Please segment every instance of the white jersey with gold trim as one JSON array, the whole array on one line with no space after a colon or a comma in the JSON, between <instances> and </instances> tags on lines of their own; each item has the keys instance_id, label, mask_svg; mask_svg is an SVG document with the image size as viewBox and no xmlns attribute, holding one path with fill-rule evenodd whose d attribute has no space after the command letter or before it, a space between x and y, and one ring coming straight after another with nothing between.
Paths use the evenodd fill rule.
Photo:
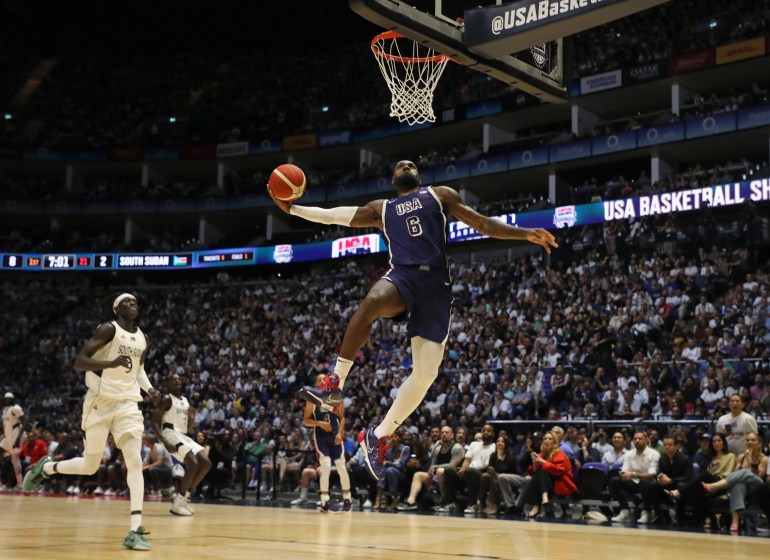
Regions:
<instances>
[{"instance_id":1,"label":"white jersey with gold trim","mask_svg":"<svg viewBox=\"0 0 770 560\"><path fill-rule=\"evenodd\" d=\"M141 330L137 327L135 332L126 331L116 321L112 321L115 331L112 340L95 352L92 358L99 360L111 361L121 356L129 357L129 367L106 368L100 372L87 371L85 381L88 389L98 395L116 399L142 401L141 391L137 378L140 368L141 358L147 346L145 337Z\"/></svg>"}]
</instances>

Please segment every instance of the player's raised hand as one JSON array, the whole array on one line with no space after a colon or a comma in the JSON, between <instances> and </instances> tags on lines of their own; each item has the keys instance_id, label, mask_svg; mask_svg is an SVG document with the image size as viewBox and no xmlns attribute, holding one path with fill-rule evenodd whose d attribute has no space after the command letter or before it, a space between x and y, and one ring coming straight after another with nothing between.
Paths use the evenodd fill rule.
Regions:
<instances>
[{"instance_id":1,"label":"player's raised hand","mask_svg":"<svg viewBox=\"0 0 770 560\"><path fill-rule=\"evenodd\" d=\"M555 238L551 233L544 229L541 228L529 229L526 235L526 239L530 242L540 245L545 249L547 253L551 254L551 247L556 248L560 246L556 243Z\"/></svg>"},{"instance_id":2,"label":"player's raised hand","mask_svg":"<svg viewBox=\"0 0 770 560\"><path fill-rule=\"evenodd\" d=\"M274 196L269 187L268 186L267 191L269 195L276 205L283 211L289 215L290 212L291 203L286 201L279 200Z\"/></svg>"}]
</instances>

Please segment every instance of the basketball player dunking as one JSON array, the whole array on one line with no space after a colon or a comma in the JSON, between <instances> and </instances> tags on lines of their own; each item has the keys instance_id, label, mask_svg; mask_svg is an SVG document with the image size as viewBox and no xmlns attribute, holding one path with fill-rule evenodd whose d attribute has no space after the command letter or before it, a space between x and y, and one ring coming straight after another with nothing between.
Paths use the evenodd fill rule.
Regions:
<instances>
[{"instance_id":1,"label":"basketball player dunking","mask_svg":"<svg viewBox=\"0 0 770 560\"><path fill-rule=\"evenodd\" d=\"M23 491L29 493L52 474L90 475L98 471L109 433L123 453L126 468L131 507L130 530L123 542L125 548L136 550L151 550L151 544L143 537L148 533L142 525L142 509L144 494L144 482L141 453L144 418L137 404L142 400L140 388L153 399L159 398L159 392L152 387L144 368L145 359L149 342L134 322L139 312L137 301L133 295L124 292L115 299L112 308L117 320L99 325L74 359L74 368L84 372L87 391L84 402L81 426L85 433L84 456L62 461L53 462L50 457L44 457L28 472L23 481Z\"/></svg>"},{"instance_id":2,"label":"basketball player dunking","mask_svg":"<svg viewBox=\"0 0 770 560\"><path fill-rule=\"evenodd\" d=\"M304 414L304 426L314 427L314 445L320 465L320 478L319 482L321 501L320 511L324 513L333 512L329 499L329 481L333 462L336 467L343 493L343 504L341 512L347 513L352 510L351 499L350 481L346 466L343 443L344 439L344 404L340 401L337 406L330 410L315 405L311 402L307 402ZM320 373L316 378L316 387L320 387L326 383L326 375Z\"/></svg>"},{"instance_id":3,"label":"basketball player dunking","mask_svg":"<svg viewBox=\"0 0 770 560\"><path fill-rule=\"evenodd\" d=\"M174 457L185 464L185 474L181 481L178 494L174 500L170 512L175 515L188 516L195 513L189 503L189 488L199 485L212 466L206 454L204 448L192 439L193 422L195 417L195 409L190 406L186 397L182 395L182 385L179 375L173 374L168 377L167 384L168 393L160 398L156 408L151 415L151 426L158 439Z\"/></svg>"},{"instance_id":4,"label":"basketball player dunking","mask_svg":"<svg viewBox=\"0 0 770 560\"><path fill-rule=\"evenodd\" d=\"M392 405L380 425L367 431L362 441L370 474L379 481L383 475L383 464L390 434L417 408L437 376L449 331L452 300L446 245L447 213L487 236L498 239L524 240L540 245L548 252L558 246L552 234L543 229L529 229L510 226L480 214L463 203L459 193L446 186L422 187L417 167L413 162L405 160L396 164L392 181L397 191L396 199L372 201L363 207L339 207L327 209L294 205L272 198L284 212L313 222L358 227L376 227L382 230L388 242L391 269L370 290L348 324L334 369L321 388L305 387L299 392L302 398L321 407L337 406L341 399L341 387L353 364L353 360L369 336L373 322L380 317L393 318L409 316L408 331L412 345L413 371L402 385Z\"/></svg>"},{"instance_id":5,"label":"basketball player dunking","mask_svg":"<svg viewBox=\"0 0 770 560\"><path fill-rule=\"evenodd\" d=\"M16 485L21 488L22 482L22 478L20 454L22 447L26 441L26 435L23 429L21 418L24 416L23 408L15 402L15 396L10 391L4 394L5 405L2 412L3 432L3 437L0 441L0 449L4 449L8 453L12 463L16 479Z\"/></svg>"}]
</instances>

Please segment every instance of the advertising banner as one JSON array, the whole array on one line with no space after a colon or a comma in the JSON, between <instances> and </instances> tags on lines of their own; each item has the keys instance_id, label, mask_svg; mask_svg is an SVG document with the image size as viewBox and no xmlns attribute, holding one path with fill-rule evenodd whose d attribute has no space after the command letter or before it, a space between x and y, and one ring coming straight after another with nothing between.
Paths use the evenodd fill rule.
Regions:
<instances>
[{"instance_id":1,"label":"advertising banner","mask_svg":"<svg viewBox=\"0 0 770 560\"><path fill-rule=\"evenodd\" d=\"M287 136L283 138L283 148L286 150L291 150L310 149L316 147L317 138L315 134L306 134L302 135Z\"/></svg>"},{"instance_id":2,"label":"advertising banner","mask_svg":"<svg viewBox=\"0 0 770 560\"><path fill-rule=\"evenodd\" d=\"M22 157L26 160L38 160L57 161L62 159L62 151L54 148L39 147L41 148L32 148L24 150Z\"/></svg>"},{"instance_id":3,"label":"advertising banner","mask_svg":"<svg viewBox=\"0 0 770 560\"><path fill-rule=\"evenodd\" d=\"M477 176L505 172L508 170L508 155L499 155L501 156L496 156L484 158L471 162L470 171L471 176Z\"/></svg>"},{"instance_id":4,"label":"advertising banner","mask_svg":"<svg viewBox=\"0 0 770 560\"><path fill-rule=\"evenodd\" d=\"M71 161L107 161L107 153L105 149L99 148L84 148L80 149L64 150L63 159Z\"/></svg>"},{"instance_id":5,"label":"advertising banner","mask_svg":"<svg viewBox=\"0 0 770 560\"><path fill-rule=\"evenodd\" d=\"M134 254L55 254L49 255L10 253L0 254L0 268L25 270L130 269L170 269L240 265L279 264L320 260L387 251L387 246L380 234L363 234L324 242L176 253ZM490 217L508 225L529 228L561 229L578 227L609 221L652 216L661 216L710 208L718 208L770 201L770 178L764 178L644 196L611 200L580 205L573 205L517 214L513 213ZM449 222L448 227L448 241L452 243L485 238L478 231L461 222ZM45 206L29 200L21 201L7 200L0 203L0 212L35 213L43 211ZM117 204L101 203L83 203L84 210L97 209L105 214L109 206L117 209Z\"/></svg>"},{"instance_id":6,"label":"advertising banner","mask_svg":"<svg viewBox=\"0 0 770 560\"><path fill-rule=\"evenodd\" d=\"M282 151L282 140L279 138L275 138L271 139L264 139L260 141L249 141L249 154L273 153Z\"/></svg>"},{"instance_id":7,"label":"advertising banner","mask_svg":"<svg viewBox=\"0 0 770 560\"><path fill-rule=\"evenodd\" d=\"M541 147L510 154L508 157L508 165L510 170L533 167L548 164L549 160L549 153L547 147Z\"/></svg>"},{"instance_id":8,"label":"advertising banner","mask_svg":"<svg viewBox=\"0 0 770 560\"><path fill-rule=\"evenodd\" d=\"M181 149L181 159L214 159L217 151L217 146L214 144L209 144L207 145L184 145Z\"/></svg>"},{"instance_id":9,"label":"advertising banner","mask_svg":"<svg viewBox=\"0 0 770 560\"><path fill-rule=\"evenodd\" d=\"M737 126L739 130L763 126L770 125L770 105L764 105L764 106L742 109L737 112Z\"/></svg>"},{"instance_id":10,"label":"advertising banner","mask_svg":"<svg viewBox=\"0 0 770 560\"><path fill-rule=\"evenodd\" d=\"M714 49L710 49L671 58L668 61L668 70L669 74L679 74L708 68L714 66L715 62L715 54Z\"/></svg>"},{"instance_id":11,"label":"advertising banner","mask_svg":"<svg viewBox=\"0 0 770 560\"><path fill-rule=\"evenodd\" d=\"M249 141L243 141L241 142L236 142L217 144L216 156L219 158L240 156L249 154Z\"/></svg>"},{"instance_id":12,"label":"advertising banner","mask_svg":"<svg viewBox=\"0 0 770 560\"><path fill-rule=\"evenodd\" d=\"M591 156L591 140L585 139L552 146L549 149L549 162L554 163L583 158Z\"/></svg>"},{"instance_id":13,"label":"advertising banner","mask_svg":"<svg viewBox=\"0 0 770 560\"><path fill-rule=\"evenodd\" d=\"M722 46L716 48L716 64L718 65L730 63L765 55L766 51L765 38L761 37Z\"/></svg>"},{"instance_id":14,"label":"advertising banner","mask_svg":"<svg viewBox=\"0 0 770 560\"><path fill-rule=\"evenodd\" d=\"M736 112L730 112L728 113L719 113L712 116L696 119L691 119L686 122L686 134L688 139L697 138L736 130Z\"/></svg>"},{"instance_id":15,"label":"advertising banner","mask_svg":"<svg viewBox=\"0 0 770 560\"><path fill-rule=\"evenodd\" d=\"M620 87L622 84L622 73L621 69L591 76L581 78L580 83L581 83L580 90L583 95L596 92Z\"/></svg>"},{"instance_id":16,"label":"advertising banner","mask_svg":"<svg viewBox=\"0 0 770 560\"><path fill-rule=\"evenodd\" d=\"M466 118L471 119L499 113L502 111L502 99L493 99L491 100L483 101L469 104L466 108Z\"/></svg>"},{"instance_id":17,"label":"advertising banner","mask_svg":"<svg viewBox=\"0 0 770 560\"><path fill-rule=\"evenodd\" d=\"M597 137L592 140L592 152L594 156L634 149L637 147L637 134L635 130L630 130L607 136Z\"/></svg>"},{"instance_id":18,"label":"advertising banner","mask_svg":"<svg viewBox=\"0 0 770 560\"><path fill-rule=\"evenodd\" d=\"M337 131L323 132L318 134L318 147L333 146L351 144L353 134L352 130L343 130L341 131Z\"/></svg>"},{"instance_id":19,"label":"advertising banner","mask_svg":"<svg viewBox=\"0 0 770 560\"><path fill-rule=\"evenodd\" d=\"M154 147L146 147L144 150L144 156L146 160L178 160L181 156L181 151L179 146L156 146Z\"/></svg>"},{"instance_id":20,"label":"advertising banner","mask_svg":"<svg viewBox=\"0 0 770 560\"><path fill-rule=\"evenodd\" d=\"M470 176L470 162L457 162L454 163L434 168L434 180L435 184L440 185L446 182L462 179Z\"/></svg>"},{"instance_id":21,"label":"advertising banner","mask_svg":"<svg viewBox=\"0 0 770 560\"><path fill-rule=\"evenodd\" d=\"M674 122L644 129L639 129L636 131L637 137L637 144L639 148L650 146L685 140L685 124L682 122Z\"/></svg>"},{"instance_id":22,"label":"advertising banner","mask_svg":"<svg viewBox=\"0 0 770 560\"><path fill-rule=\"evenodd\" d=\"M556 37L564 37L629 15L662 3L667 0L636 0L632 2L624 0L520 0L520 1L469 9L464 12L464 44L473 52L489 58L498 58L505 55L522 51Z\"/></svg>"},{"instance_id":23,"label":"advertising banner","mask_svg":"<svg viewBox=\"0 0 770 560\"><path fill-rule=\"evenodd\" d=\"M332 247L331 258L338 258L346 256L376 253L381 251L380 247L381 235L376 234L367 234L337 239L332 242Z\"/></svg>"},{"instance_id":24,"label":"advertising banner","mask_svg":"<svg viewBox=\"0 0 770 560\"><path fill-rule=\"evenodd\" d=\"M623 85L632 85L662 78L666 76L666 66L665 61L660 60L653 61L640 65L629 68L623 70Z\"/></svg>"},{"instance_id":25,"label":"advertising banner","mask_svg":"<svg viewBox=\"0 0 770 560\"><path fill-rule=\"evenodd\" d=\"M108 149L107 155L109 160L142 160L144 157L144 152L143 148L137 147L114 147Z\"/></svg>"}]
</instances>

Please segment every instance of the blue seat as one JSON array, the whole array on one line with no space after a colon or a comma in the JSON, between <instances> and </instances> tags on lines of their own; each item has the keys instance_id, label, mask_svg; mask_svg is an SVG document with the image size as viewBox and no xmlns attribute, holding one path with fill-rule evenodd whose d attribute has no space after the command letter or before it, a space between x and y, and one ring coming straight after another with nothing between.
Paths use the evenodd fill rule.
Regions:
<instances>
[{"instance_id":1,"label":"blue seat","mask_svg":"<svg viewBox=\"0 0 770 560\"><path fill-rule=\"evenodd\" d=\"M594 462L590 462L583 465L578 474L577 486L581 499L594 500L600 500L607 486L609 469L604 463Z\"/></svg>"}]
</instances>

